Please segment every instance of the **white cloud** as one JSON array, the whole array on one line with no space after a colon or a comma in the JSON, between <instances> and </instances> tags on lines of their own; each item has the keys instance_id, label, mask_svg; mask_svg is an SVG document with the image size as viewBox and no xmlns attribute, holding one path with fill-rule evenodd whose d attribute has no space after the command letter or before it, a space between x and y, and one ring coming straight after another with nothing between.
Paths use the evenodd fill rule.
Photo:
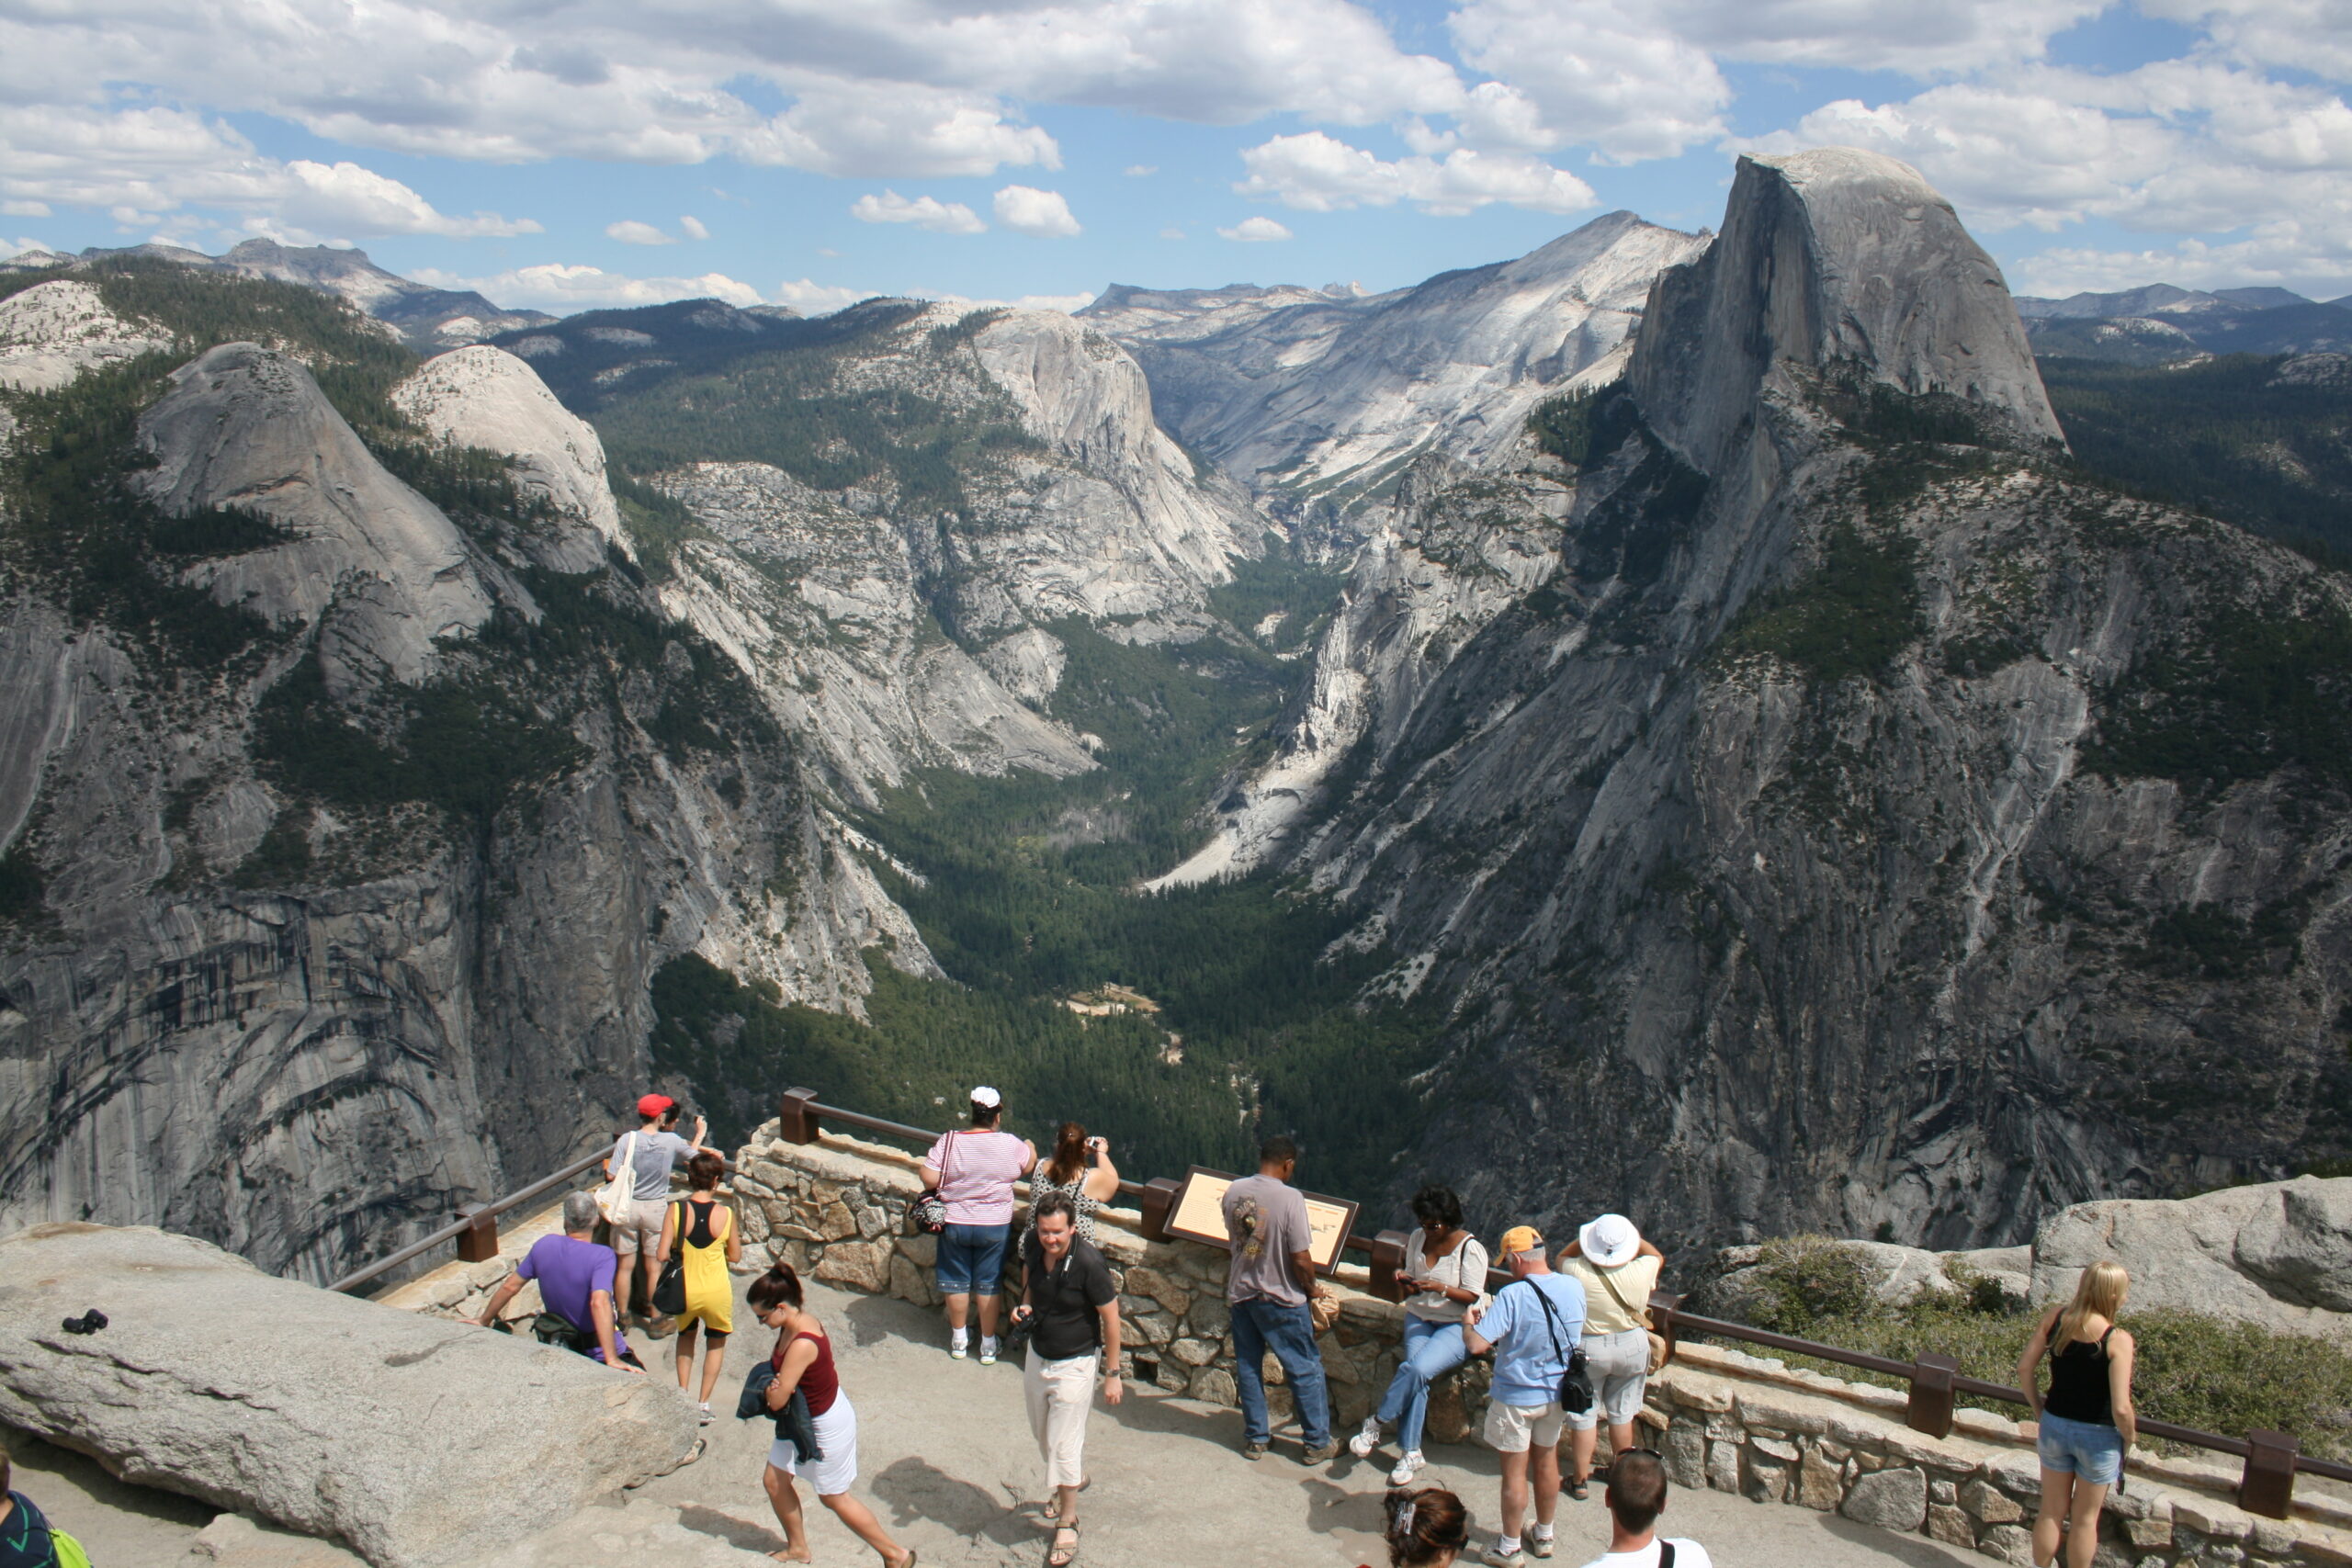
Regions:
<instances>
[{"instance_id":1,"label":"white cloud","mask_svg":"<svg viewBox=\"0 0 2352 1568\"><path fill-rule=\"evenodd\" d=\"M2352 79L2352 0L2138 0L2137 8L2148 16L2187 24L2209 32L2218 51L2233 60L2251 64L2284 66L2341 81Z\"/></svg>"},{"instance_id":2,"label":"white cloud","mask_svg":"<svg viewBox=\"0 0 2352 1568\"><path fill-rule=\"evenodd\" d=\"M682 216L679 220L681 230L687 238L696 241L707 241L710 236L707 227L697 218L691 216Z\"/></svg>"},{"instance_id":3,"label":"white cloud","mask_svg":"<svg viewBox=\"0 0 2352 1568\"><path fill-rule=\"evenodd\" d=\"M715 298L741 308L763 302L756 288L724 275L713 272L696 276L639 277L584 265L548 264L519 267L488 277L459 276L434 269L421 269L412 276L436 288L476 290L502 306L539 308L561 314L588 310L658 304L683 299Z\"/></svg>"},{"instance_id":4,"label":"white cloud","mask_svg":"<svg viewBox=\"0 0 2352 1568\"><path fill-rule=\"evenodd\" d=\"M1616 163L1672 156L1724 135L1723 113L1732 99L1730 85L1706 51L1674 31L1649 0L1466 0L1450 17L1451 30L1464 62L1497 78L1506 88L1465 107L1464 128L1498 135L1498 145L1543 150L1564 144L1588 144Z\"/></svg>"},{"instance_id":5,"label":"white cloud","mask_svg":"<svg viewBox=\"0 0 2352 1568\"><path fill-rule=\"evenodd\" d=\"M1159 237L1163 240L1182 240L1186 238L1185 231L1181 227L1172 225L1160 229Z\"/></svg>"},{"instance_id":6,"label":"white cloud","mask_svg":"<svg viewBox=\"0 0 2352 1568\"><path fill-rule=\"evenodd\" d=\"M47 203L37 200L19 200L0 201L0 215L14 217L26 217L45 218L52 216L51 209Z\"/></svg>"},{"instance_id":7,"label":"white cloud","mask_svg":"<svg viewBox=\"0 0 2352 1568\"><path fill-rule=\"evenodd\" d=\"M261 155L234 128L185 110L150 107L114 110L16 104L0 109L0 197L15 206L96 206L139 228L162 223L165 216L198 208L229 217L243 231L269 232L300 243L391 234L434 234L450 237L509 236L540 231L537 222L480 212L463 217L442 213L413 188L352 162L281 161Z\"/></svg>"},{"instance_id":8,"label":"white cloud","mask_svg":"<svg viewBox=\"0 0 2352 1568\"><path fill-rule=\"evenodd\" d=\"M607 225L605 231L608 237L626 243L648 246L661 246L677 243L675 238L652 225L634 220L623 220Z\"/></svg>"},{"instance_id":9,"label":"white cloud","mask_svg":"<svg viewBox=\"0 0 2352 1568\"><path fill-rule=\"evenodd\" d=\"M1324 211L1410 200L1433 215L1458 215L1498 202L1555 213L1577 212L1596 204L1593 190L1579 178L1532 157L1456 148L1442 160L1418 155L1390 162L1317 131L1275 138L1241 153L1250 175L1233 188L1252 198L1278 200L1296 209Z\"/></svg>"},{"instance_id":10,"label":"white cloud","mask_svg":"<svg viewBox=\"0 0 2352 1568\"><path fill-rule=\"evenodd\" d=\"M1220 237L1230 241L1245 243L1264 243L1286 241L1294 237L1292 231L1280 222L1263 216L1252 216L1231 227L1218 227L1216 231Z\"/></svg>"},{"instance_id":11,"label":"white cloud","mask_svg":"<svg viewBox=\"0 0 2352 1568\"><path fill-rule=\"evenodd\" d=\"M862 299L873 297L876 291L820 285L806 277L779 283L775 302L789 306L806 315L821 315L842 309Z\"/></svg>"},{"instance_id":12,"label":"white cloud","mask_svg":"<svg viewBox=\"0 0 2352 1568\"><path fill-rule=\"evenodd\" d=\"M1661 0L1654 13L1662 23L1717 57L1754 62L1896 72L1924 77L1984 70L2043 58L2050 39L2109 9L2109 0L1968 0L1962 4L1890 6L1880 0Z\"/></svg>"},{"instance_id":13,"label":"white cloud","mask_svg":"<svg viewBox=\"0 0 2352 1568\"><path fill-rule=\"evenodd\" d=\"M1126 166L1123 172L1126 177L1146 177L1159 172L1157 165L1136 164Z\"/></svg>"},{"instance_id":14,"label":"white cloud","mask_svg":"<svg viewBox=\"0 0 2352 1568\"><path fill-rule=\"evenodd\" d=\"M877 197L869 193L857 198L849 210L854 218L866 223L907 223L933 231L954 234L975 234L986 231L987 224L967 206L961 203L943 203L929 195L910 200L890 190Z\"/></svg>"},{"instance_id":15,"label":"white cloud","mask_svg":"<svg viewBox=\"0 0 2352 1568\"><path fill-rule=\"evenodd\" d=\"M1060 193L1015 184L1000 189L993 197L993 212L999 222L1009 229L1035 238L1071 238L1082 231Z\"/></svg>"},{"instance_id":16,"label":"white cloud","mask_svg":"<svg viewBox=\"0 0 2352 1568\"><path fill-rule=\"evenodd\" d=\"M45 251L50 248L40 242L28 238L11 240L0 236L0 260L34 251Z\"/></svg>"}]
</instances>

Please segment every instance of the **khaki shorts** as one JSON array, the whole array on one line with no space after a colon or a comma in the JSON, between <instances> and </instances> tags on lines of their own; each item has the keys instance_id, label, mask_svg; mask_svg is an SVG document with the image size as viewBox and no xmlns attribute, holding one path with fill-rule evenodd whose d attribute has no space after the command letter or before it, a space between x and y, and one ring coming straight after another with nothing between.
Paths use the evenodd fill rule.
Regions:
<instances>
[{"instance_id":1,"label":"khaki shorts","mask_svg":"<svg viewBox=\"0 0 2352 1568\"><path fill-rule=\"evenodd\" d=\"M666 1199L634 1200L624 1216L610 1222L611 1245L616 1253L624 1258L641 1253L650 1257L657 1252L669 1204Z\"/></svg>"},{"instance_id":2,"label":"khaki shorts","mask_svg":"<svg viewBox=\"0 0 2352 1568\"><path fill-rule=\"evenodd\" d=\"M1555 1448L1560 1441L1565 1417L1560 1404L1555 1400L1537 1406L1513 1406L1496 1401L1489 1404L1482 1435L1487 1446L1500 1453L1520 1453L1533 1448Z\"/></svg>"}]
</instances>

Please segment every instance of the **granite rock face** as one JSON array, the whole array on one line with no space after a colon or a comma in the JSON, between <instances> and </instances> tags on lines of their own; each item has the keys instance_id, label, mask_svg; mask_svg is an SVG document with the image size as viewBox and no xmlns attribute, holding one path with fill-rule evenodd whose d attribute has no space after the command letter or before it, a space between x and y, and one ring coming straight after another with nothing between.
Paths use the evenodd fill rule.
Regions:
<instances>
[{"instance_id":1,"label":"granite rock face","mask_svg":"<svg viewBox=\"0 0 2352 1568\"><path fill-rule=\"evenodd\" d=\"M2352 985L2339 786L2324 761L2187 762L2237 711L2214 693L2260 616L2341 625L2344 589L2292 553L2222 525L2084 487L2047 459L2053 427L1997 278L1930 190L1884 159L1829 153L1742 166L1721 241L1657 283L1627 382L1588 407L1590 455L1571 465L1533 451L1472 469L1420 458L1363 555L1264 773L1219 796L1220 840L1187 875L1262 865L1306 878L1356 915L1351 944L1396 955L1374 991L1442 1008L1426 1140L1403 1164L1480 1203L1553 1224L1618 1208L1675 1253L1795 1232L1873 1235L1935 1249L2027 1242L2042 1215L2093 1197L2177 1193L2332 1156L2352 1139L2352 1079L2333 1019Z\"/></svg>"},{"instance_id":2,"label":"granite rock face","mask_svg":"<svg viewBox=\"0 0 2352 1568\"><path fill-rule=\"evenodd\" d=\"M1651 293L1644 342L1632 355L1626 380L1655 434L1702 472L1719 473L1762 396L1789 389L1789 365L1825 369L1849 365L1904 394L1953 396L2027 443L2064 443L1996 264L1969 237L1951 206L1907 164L1851 148L1827 148L1781 157L1741 157L1720 239L1705 256L1660 275Z\"/></svg>"},{"instance_id":3,"label":"granite rock face","mask_svg":"<svg viewBox=\"0 0 2352 1568\"><path fill-rule=\"evenodd\" d=\"M500 349L473 344L430 359L392 390L392 402L438 440L504 455L514 460L516 482L576 526L551 529L546 547L537 553L551 570L581 573L601 567L606 547L627 550L616 502L607 481L605 454L595 430L564 408L526 362Z\"/></svg>"},{"instance_id":4,"label":"granite rock face","mask_svg":"<svg viewBox=\"0 0 2352 1568\"><path fill-rule=\"evenodd\" d=\"M154 326L124 320L112 311L90 285L76 280L58 279L32 286L0 301L0 388L33 391L51 390L67 384L84 371L170 346L169 335Z\"/></svg>"},{"instance_id":5,"label":"granite rock face","mask_svg":"<svg viewBox=\"0 0 2352 1568\"><path fill-rule=\"evenodd\" d=\"M684 1461L698 1432L690 1402L665 1380L611 1370L560 1349L268 1277L243 1259L195 1239L152 1230L63 1224L34 1227L0 1242L0 1417L92 1456L126 1481L162 1485L312 1535L344 1540L376 1568L430 1568L479 1561ZM94 1336L66 1335L58 1325L95 1305L109 1322Z\"/></svg>"},{"instance_id":6,"label":"granite rock face","mask_svg":"<svg viewBox=\"0 0 2352 1568\"><path fill-rule=\"evenodd\" d=\"M1525 256L1371 297L1347 290L1227 290L1165 293L1114 287L1078 315L1133 351L1148 373L1163 420L1186 445L1224 465L1313 535L1316 510L1343 513L1379 499L1414 457L1434 450L1478 467L1515 445L1535 403L1566 389L1613 379L1655 277L1704 250L1707 238L1665 230L1621 211L1597 220ZM1346 526L1329 544L1335 549L1362 536Z\"/></svg>"}]
</instances>

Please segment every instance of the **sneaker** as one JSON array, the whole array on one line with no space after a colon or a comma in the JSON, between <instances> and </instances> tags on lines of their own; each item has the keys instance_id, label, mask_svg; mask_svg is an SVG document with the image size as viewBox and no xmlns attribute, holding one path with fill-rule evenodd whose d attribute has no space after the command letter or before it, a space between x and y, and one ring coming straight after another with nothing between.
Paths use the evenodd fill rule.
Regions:
<instances>
[{"instance_id":1,"label":"sneaker","mask_svg":"<svg viewBox=\"0 0 2352 1568\"><path fill-rule=\"evenodd\" d=\"M1532 1529L1523 1539L1527 1551L1535 1558L1547 1559L1553 1556L1555 1549L1555 1536L1548 1534L1537 1536Z\"/></svg>"},{"instance_id":2,"label":"sneaker","mask_svg":"<svg viewBox=\"0 0 2352 1568\"><path fill-rule=\"evenodd\" d=\"M1367 1416L1359 1432L1351 1438L1348 1445L1351 1452L1357 1458L1368 1458L1377 1447L1381 1433L1381 1423L1376 1416Z\"/></svg>"},{"instance_id":3,"label":"sneaker","mask_svg":"<svg viewBox=\"0 0 2352 1568\"><path fill-rule=\"evenodd\" d=\"M1340 1445L1336 1438L1331 1438L1316 1447L1303 1449L1299 1457L1299 1462L1307 1465L1325 1463L1334 1459L1340 1450Z\"/></svg>"},{"instance_id":4,"label":"sneaker","mask_svg":"<svg viewBox=\"0 0 2352 1568\"><path fill-rule=\"evenodd\" d=\"M1242 1451L1244 1458L1253 1461L1262 1459L1268 1451L1268 1444L1262 1441L1250 1440L1245 1442Z\"/></svg>"},{"instance_id":5,"label":"sneaker","mask_svg":"<svg viewBox=\"0 0 2352 1568\"><path fill-rule=\"evenodd\" d=\"M994 1337L986 1337L982 1338L979 1360L984 1367L996 1365L999 1358L999 1342Z\"/></svg>"},{"instance_id":6,"label":"sneaker","mask_svg":"<svg viewBox=\"0 0 2352 1568\"><path fill-rule=\"evenodd\" d=\"M958 1340L951 1343L950 1351L951 1358L959 1360L966 1359L969 1353L967 1342Z\"/></svg>"},{"instance_id":7,"label":"sneaker","mask_svg":"<svg viewBox=\"0 0 2352 1568\"><path fill-rule=\"evenodd\" d=\"M714 1418L710 1406L707 1402L698 1403L698 1424L702 1426L707 1426L711 1424Z\"/></svg>"},{"instance_id":8,"label":"sneaker","mask_svg":"<svg viewBox=\"0 0 2352 1568\"><path fill-rule=\"evenodd\" d=\"M1524 1554L1516 1541L1507 1547L1499 1543L1487 1548L1480 1560L1490 1568L1515 1568L1524 1561Z\"/></svg>"},{"instance_id":9,"label":"sneaker","mask_svg":"<svg viewBox=\"0 0 2352 1568\"><path fill-rule=\"evenodd\" d=\"M1389 1474L1388 1482L1391 1486L1401 1487L1408 1484L1424 1466L1425 1461L1419 1450L1411 1450L1405 1453Z\"/></svg>"}]
</instances>

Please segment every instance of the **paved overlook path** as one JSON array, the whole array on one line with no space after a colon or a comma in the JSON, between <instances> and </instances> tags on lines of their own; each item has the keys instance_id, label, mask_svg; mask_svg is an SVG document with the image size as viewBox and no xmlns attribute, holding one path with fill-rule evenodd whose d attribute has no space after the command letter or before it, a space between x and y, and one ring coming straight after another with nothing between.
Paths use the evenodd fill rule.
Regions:
<instances>
[{"instance_id":1,"label":"paved overlook path","mask_svg":"<svg viewBox=\"0 0 2352 1568\"><path fill-rule=\"evenodd\" d=\"M1132 1395L1118 1412L1096 1404L1087 1452L1096 1484L1083 1495L1083 1568L1333 1568L1384 1562L1377 1535L1387 1455L1307 1470L1295 1462L1295 1442L1278 1430L1275 1453L1254 1464L1240 1458L1238 1414L1151 1391ZM949 1359L938 1314L899 1301L814 1287L811 1304L833 1336L844 1385L860 1412L862 1472L857 1489L898 1537L934 1568L1037 1568L1047 1539L1013 1512L1038 1484L1036 1455L1024 1420L1019 1368ZM702 1460L631 1495L626 1506L589 1510L542 1547L486 1555L497 1568L656 1564L662 1568L752 1568L783 1544L759 1482L772 1428L720 1416ZM91 1546L97 1568L364 1568L337 1547L254 1528L198 1504L113 1483L87 1461L9 1435L18 1485ZM1675 1492L1668 1517L1673 1532L1701 1540L1722 1568L1954 1568L1984 1560L1790 1506L1757 1505L1718 1492ZM1496 1514L1496 1457L1481 1448L1439 1446L1425 1480L1459 1491L1487 1529ZM1606 1550L1606 1525L1597 1492L1589 1503L1561 1503L1559 1568L1577 1568ZM831 1568L864 1568L876 1559L808 1497L816 1561ZM751 1359L769 1349L773 1337L754 1326L733 1340L718 1404L727 1410ZM662 1375L669 1371L669 1341L649 1345L635 1341ZM752 1324L738 1279L738 1324Z\"/></svg>"}]
</instances>

